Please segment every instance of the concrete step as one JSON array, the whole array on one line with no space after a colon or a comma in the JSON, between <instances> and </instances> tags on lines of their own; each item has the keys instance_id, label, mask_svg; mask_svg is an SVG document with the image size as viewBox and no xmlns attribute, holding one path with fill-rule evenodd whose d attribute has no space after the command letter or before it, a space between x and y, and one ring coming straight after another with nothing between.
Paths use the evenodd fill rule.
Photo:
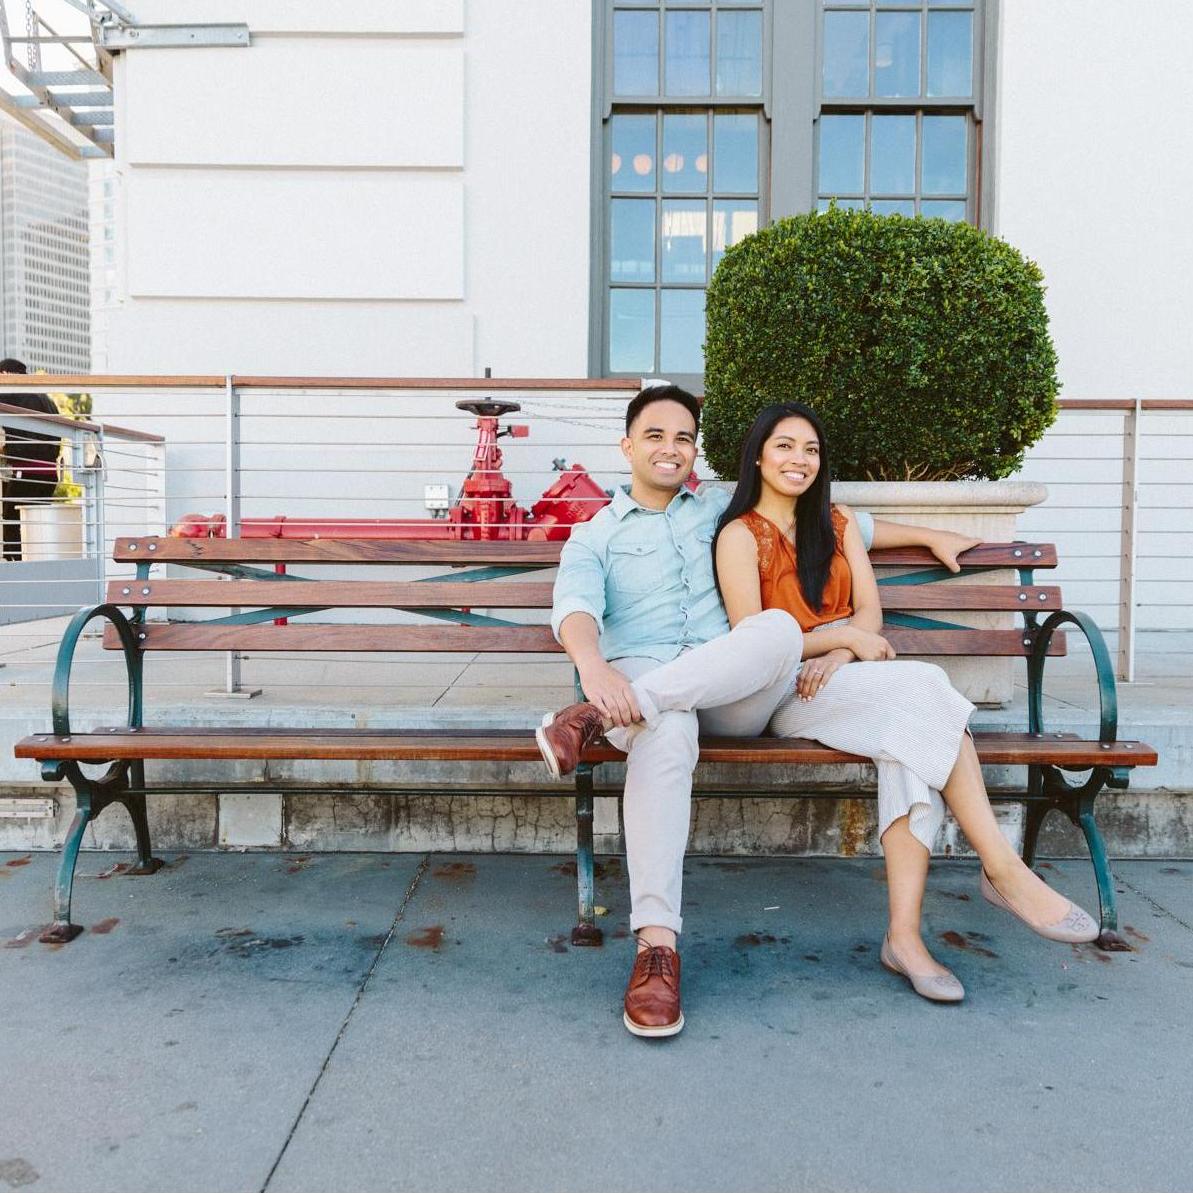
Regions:
<instances>
[{"instance_id":1,"label":"concrete step","mask_svg":"<svg viewBox=\"0 0 1193 1193\"><path fill-rule=\"evenodd\" d=\"M150 776L159 780L211 785L213 793L149 797L155 842L161 849L248 848L387 851L460 849L523 852L567 851L575 844L571 783L552 783L538 766L521 764L274 762L197 762L150 764ZM695 801L691 847L699 853L870 855L879 852L873 800L781 798L780 792L873 792L873 768L709 767L697 771L697 786L742 789L742 798ZM1193 857L1193 822L1185 797L1193 791L1193 727L1169 694L1168 702L1150 701L1120 720L1120 737L1143 740L1160 751L1160 766L1135 771L1130 791L1108 793L1099 800L1099 820L1116 857ZM263 701L192 701L154 708L154 724L403 728L533 728L542 713L524 708L349 706L351 711ZM11 757L14 741L49 727L46 716L12 708L0 710L0 794L57 795L57 815L44 820L0 819L0 849L52 848L61 840L74 808L71 792L38 782L34 765ZM622 846L617 803L622 767L601 767L595 826L598 848L615 851ZM87 838L92 848L129 848L132 832L122 808L97 819ZM1092 733L1097 720L1090 710L1050 699L1047 726L1052 731ZM1060 855L1085 853L1083 839L1057 816L1044 828L1043 849ZM974 729L1024 728L1023 708L978 709ZM1023 768L987 768L990 789L1021 790ZM950 820L936 843L940 855L964 855L968 847ZM1018 805L1001 805L997 809L1007 835L1018 840L1022 817ZM259 784L260 795L217 794L221 785ZM322 787L322 794L286 793L294 783ZM394 795L369 789L390 785L415 793ZM482 795L460 794L461 787L484 791Z\"/></svg>"}]
</instances>

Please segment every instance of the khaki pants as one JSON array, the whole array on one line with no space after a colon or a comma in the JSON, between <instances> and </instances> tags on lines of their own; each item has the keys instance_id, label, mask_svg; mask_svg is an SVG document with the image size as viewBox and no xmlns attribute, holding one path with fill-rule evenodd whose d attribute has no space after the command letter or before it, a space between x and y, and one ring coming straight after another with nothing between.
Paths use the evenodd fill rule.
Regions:
<instances>
[{"instance_id":1,"label":"khaki pants","mask_svg":"<svg viewBox=\"0 0 1193 1193\"><path fill-rule=\"evenodd\" d=\"M626 729L613 728L605 736L628 755L624 797L624 820L631 899L631 930L653 925L681 931L682 866L690 827L692 776L697 759L699 733L723 736L761 736L776 708L792 690L802 651L802 634L796 621L784 611L772 609L742 620L728 635L685 652L667 664L641 657L616 659L611 664L631 679L645 721Z\"/></svg>"}]
</instances>

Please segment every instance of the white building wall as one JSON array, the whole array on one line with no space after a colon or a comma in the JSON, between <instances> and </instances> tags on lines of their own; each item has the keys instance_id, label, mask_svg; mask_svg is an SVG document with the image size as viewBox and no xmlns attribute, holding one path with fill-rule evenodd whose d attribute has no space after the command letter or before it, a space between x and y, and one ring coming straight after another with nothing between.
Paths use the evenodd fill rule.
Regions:
<instances>
[{"instance_id":1,"label":"white building wall","mask_svg":"<svg viewBox=\"0 0 1193 1193\"><path fill-rule=\"evenodd\" d=\"M1181 0L1151 0L1145 5L1125 5L1113 0L1002 0L997 104L996 232L1042 266L1048 288L1047 300L1065 398L1193 398L1193 222L1187 217L1193 173L1186 120L1188 47L1193 44L1193 7ZM1090 610L1105 627L1116 623L1118 600L1122 414L1066 414L1030 455L1022 476L1050 485L1050 500L1023 518L1024 535L1057 541L1063 561L1058 573L1069 605ZM1140 510L1137 569L1140 623L1145 628L1188 628L1193 611L1187 595L1193 582L1193 488L1188 481L1193 455L1193 416L1149 412L1143 417L1139 472Z\"/></svg>"},{"instance_id":2,"label":"white building wall","mask_svg":"<svg viewBox=\"0 0 1193 1193\"><path fill-rule=\"evenodd\" d=\"M115 372L474 376L490 364L498 374L582 376L587 372L589 110L591 18L588 3L437 0L339 5L244 0L182 4L150 0L137 12L140 21L247 21L254 39L250 49L136 50L117 58L117 156L123 208L124 298L109 327L106 360Z\"/></svg>"},{"instance_id":3,"label":"white building wall","mask_svg":"<svg viewBox=\"0 0 1193 1193\"><path fill-rule=\"evenodd\" d=\"M1193 303L1188 275L1193 259L1193 222L1189 218L1189 197L1193 189L1193 154L1189 153L1187 56L1193 41L1193 8L1183 0L1154 0L1129 6L1113 0L1002 0L998 85L997 232L1042 265L1049 288L1049 308L1067 397L1188 397L1193 390Z\"/></svg>"},{"instance_id":4,"label":"white building wall","mask_svg":"<svg viewBox=\"0 0 1193 1193\"><path fill-rule=\"evenodd\" d=\"M121 304L123 296L119 281L121 273L117 260L118 233L117 206L117 181L115 164L110 158L91 159L87 164L90 236L91 336L91 371L100 374L109 372L108 349L110 342L109 326L112 314Z\"/></svg>"},{"instance_id":5,"label":"white building wall","mask_svg":"<svg viewBox=\"0 0 1193 1193\"><path fill-rule=\"evenodd\" d=\"M116 58L119 302L106 319L105 369L114 373L473 377L490 365L498 376L586 377L588 345L591 8L587 2L422 0L278 4L272 0L146 0L136 12L140 21L245 21L253 34L249 49L135 50ZM423 484L460 481L470 457L472 419L452 408L453 397L419 394L379 396L357 393L244 398L244 516L423 517ZM98 399L110 419L167 437L168 519L222 508L222 405L218 398L140 393ZM509 454L517 500L530 505L550 483L553 458L595 461L593 450L572 452L576 440L600 439L608 458L615 436L591 425L596 408L579 398L526 403L535 431ZM331 412L343 419L294 417Z\"/></svg>"}]
</instances>

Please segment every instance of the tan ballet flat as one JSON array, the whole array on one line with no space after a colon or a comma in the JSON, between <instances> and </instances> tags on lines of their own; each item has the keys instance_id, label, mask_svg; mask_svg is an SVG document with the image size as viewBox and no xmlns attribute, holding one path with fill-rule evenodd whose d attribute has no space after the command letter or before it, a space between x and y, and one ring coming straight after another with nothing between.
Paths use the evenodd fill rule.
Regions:
<instances>
[{"instance_id":1,"label":"tan ballet flat","mask_svg":"<svg viewBox=\"0 0 1193 1193\"><path fill-rule=\"evenodd\" d=\"M888 938L884 936L880 954L881 965L889 971L907 979L915 992L927 1000L935 1002L954 1003L963 1000L965 993L963 985L951 972L944 975L913 974L906 969L891 946Z\"/></svg>"},{"instance_id":2,"label":"tan ballet flat","mask_svg":"<svg viewBox=\"0 0 1193 1193\"><path fill-rule=\"evenodd\" d=\"M1098 923L1086 912L1070 901L1068 911L1061 919L1050 925L1040 925L1030 920L1013 906L995 887L983 869L980 878L980 892L988 902L1009 912L1039 935L1050 940L1063 943L1087 943L1096 941L1100 935Z\"/></svg>"}]
</instances>

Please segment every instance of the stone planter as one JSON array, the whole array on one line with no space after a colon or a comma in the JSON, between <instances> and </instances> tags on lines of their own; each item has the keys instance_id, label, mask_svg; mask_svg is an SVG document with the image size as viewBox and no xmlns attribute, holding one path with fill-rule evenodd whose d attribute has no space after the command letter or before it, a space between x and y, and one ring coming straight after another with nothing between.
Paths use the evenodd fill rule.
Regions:
<instances>
[{"instance_id":1,"label":"stone planter","mask_svg":"<svg viewBox=\"0 0 1193 1193\"><path fill-rule=\"evenodd\" d=\"M1047 498L1047 488L1039 483L1006 480L951 482L840 482L833 484L832 500L871 512L875 517L894 522L920 524L971 535L995 543L1015 540L1017 516ZM977 705L1002 705L1011 701L1016 672L1022 674L1022 664L1013 659L963 660L933 659L945 668L955 686ZM1015 613L937 614L946 620L987 628L1017 628ZM1013 570L983 573L963 580L967 584L1017 584L1019 578ZM880 576L910 569L879 569Z\"/></svg>"}]
</instances>

